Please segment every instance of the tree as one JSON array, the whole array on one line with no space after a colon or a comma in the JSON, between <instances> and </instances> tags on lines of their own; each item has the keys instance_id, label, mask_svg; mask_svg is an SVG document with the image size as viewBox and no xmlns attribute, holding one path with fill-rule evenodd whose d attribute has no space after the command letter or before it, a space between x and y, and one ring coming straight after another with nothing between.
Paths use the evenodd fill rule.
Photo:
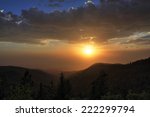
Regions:
<instances>
[{"instance_id":1,"label":"tree","mask_svg":"<svg viewBox=\"0 0 150 117\"><path fill-rule=\"evenodd\" d=\"M40 83L39 88L37 99L41 100L45 98L44 97L43 85L44 84Z\"/></svg>"},{"instance_id":2,"label":"tree","mask_svg":"<svg viewBox=\"0 0 150 117\"><path fill-rule=\"evenodd\" d=\"M45 84L44 89L44 99L51 100L56 98L56 92L53 81L51 81L47 87Z\"/></svg>"},{"instance_id":3,"label":"tree","mask_svg":"<svg viewBox=\"0 0 150 117\"><path fill-rule=\"evenodd\" d=\"M11 89L9 96L10 99L21 99L19 100L24 99L22 100L27 99L25 100L29 99L33 99L33 94L32 96L33 90L33 86L34 82L32 81L31 76L29 72L30 71L25 71L24 75L21 80L19 84L13 85L10 87L10 91Z\"/></svg>"},{"instance_id":4,"label":"tree","mask_svg":"<svg viewBox=\"0 0 150 117\"><path fill-rule=\"evenodd\" d=\"M90 99L101 99L101 97L105 95L107 93L107 89L106 78L107 74L106 73L102 71L102 73L101 71L98 77L91 85Z\"/></svg>"},{"instance_id":5,"label":"tree","mask_svg":"<svg viewBox=\"0 0 150 117\"><path fill-rule=\"evenodd\" d=\"M91 88L90 99L96 99L96 81L94 81L93 83L92 81Z\"/></svg>"},{"instance_id":6,"label":"tree","mask_svg":"<svg viewBox=\"0 0 150 117\"><path fill-rule=\"evenodd\" d=\"M71 84L69 80L65 80L63 73L61 73L60 76L59 80L60 80L57 90L57 94L56 98L59 99L63 100L64 99L70 99L71 97Z\"/></svg>"},{"instance_id":7,"label":"tree","mask_svg":"<svg viewBox=\"0 0 150 117\"><path fill-rule=\"evenodd\" d=\"M8 91L9 87L7 76L5 73L2 73L0 76L0 99L6 99L8 97L9 89Z\"/></svg>"},{"instance_id":8,"label":"tree","mask_svg":"<svg viewBox=\"0 0 150 117\"><path fill-rule=\"evenodd\" d=\"M72 96L71 91L72 89L71 84L69 80L66 80L65 85L65 91L66 99L70 99Z\"/></svg>"},{"instance_id":9,"label":"tree","mask_svg":"<svg viewBox=\"0 0 150 117\"><path fill-rule=\"evenodd\" d=\"M25 71L23 78L21 79L21 83L22 85L26 85L33 86L34 83L33 82L31 78L31 76L29 72L30 71Z\"/></svg>"},{"instance_id":10,"label":"tree","mask_svg":"<svg viewBox=\"0 0 150 117\"><path fill-rule=\"evenodd\" d=\"M49 86L48 89L49 99L55 99L56 95L56 91L55 90L53 81L51 81Z\"/></svg>"},{"instance_id":11,"label":"tree","mask_svg":"<svg viewBox=\"0 0 150 117\"><path fill-rule=\"evenodd\" d=\"M61 99L65 99L65 94L64 81L64 76L62 72L60 75L60 82L58 88L58 92L57 96L59 96L56 98Z\"/></svg>"}]
</instances>

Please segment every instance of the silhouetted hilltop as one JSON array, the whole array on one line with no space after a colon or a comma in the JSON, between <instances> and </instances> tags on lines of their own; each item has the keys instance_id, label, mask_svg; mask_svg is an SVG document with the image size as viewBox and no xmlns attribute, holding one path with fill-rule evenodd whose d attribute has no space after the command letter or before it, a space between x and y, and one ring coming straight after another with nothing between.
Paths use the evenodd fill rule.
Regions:
<instances>
[{"instance_id":1,"label":"silhouetted hilltop","mask_svg":"<svg viewBox=\"0 0 150 117\"><path fill-rule=\"evenodd\" d=\"M7 78L8 81L12 82L16 82L20 80L20 79L24 77L25 73L25 72L29 72L29 76L30 75L32 80L36 83L38 83L38 84L42 82L42 83L46 84L50 82L51 79L52 81L54 77L53 75L40 70L26 68L13 66L0 66L0 77L4 77Z\"/></svg>"},{"instance_id":2,"label":"silhouetted hilltop","mask_svg":"<svg viewBox=\"0 0 150 117\"><path fill-rule=\"evenodd\" d=\"M45 72L41 71L42 70L30 69L21 67L7 66L0 66L0 99L14 99L20 100L43 99L52 99L56 98L55 93L55 83L54 76Z\"/></svg>"},{"instance_id":3,"label":"silhouetted hilltop","mask_svg":"<svg viewBox=\"0 0 150 117\"><path fill-rule=\"evenodd\" d=\"M137 66L142 67L142 66L146 67L150 67L149 64L150 66L150 58L146 58L148 59L137 60L139 61L132 62L126 65L134 66L132 67Z\"/></svg>"},{"instance_id":4,"label":"silhouetted hilltop","mask_svg":"<svg viewBox=\"0 0 150 117\"><path fill-rule=\"evenodd\" d=\"M134 62L127 64L105 64L99 63L95 64L84 70L80 71L76 73L71 76L70 77L73 87L73 89L75 93L75 95L80 95L81 92L82 94L83 95L88 95L86 94L90 93L91 85L93 82L98 82L103 76L103 74L105 74L106 84L108 92L111 92L115 94L123 94L127 93L132 90L138 92L145 91L150 89L150 58L146 58L148 59L145 59Z\"/></svg>"}]
</instances>

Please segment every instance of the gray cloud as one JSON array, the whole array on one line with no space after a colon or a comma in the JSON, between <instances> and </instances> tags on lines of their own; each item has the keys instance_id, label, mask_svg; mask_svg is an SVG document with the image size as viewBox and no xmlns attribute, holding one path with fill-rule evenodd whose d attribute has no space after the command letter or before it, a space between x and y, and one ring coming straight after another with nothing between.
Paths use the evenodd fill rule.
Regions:
<instances>
[{"instance_id":1,"label":"gray cloud","mask_svg":"<svg viewBox=\"0 0 150 117\"><path fill-rule=\"evenodd\" d=\"M45 13L41 11L36 8L32 8L27 10L23 10L21 16L17 16L11 13L0 13L0 41L6 42L29 43L42 44L44 39L50 39L65 40L69 42L77 42L83 37L95 37L95 41L100 42L105 42L113 38L117 38L126 37L136 32L146 32L150 31L150 16L149 12L150 10L150 6L149 2L140 0L134 4L126 1L126 4L122 4L123 0L119 0L119 2L111 4L102 4L97 7L92 4L90 4L85 7L80 7L75 9L71 9L67 11L55 11L51 13Z\"/></svg>"},{"instance_id":2,"label":"gray cloud","mask_svg":"<svg viewBox=\"0 0 150 117\"><path fill-rule=\"evenodd\" d=\"M140 44L149 45L150 43L150 39L146 40L148 39L138 39L136 40L130 40L128 43Z\"/></svg>"},{"instance_id":3,"label":"gray cloud","mask_svg":"<svg viewBox=\"0 0 150 117\"><path fill-rule=\"evenodd\" d=\"M150 45L150 32L145 33L139 34L140 35L135 37L137 38L133 39L131 39L126 43L129 44L138 44L142 45L140 44L146 45Z\"/></svg>"}]
</instances>

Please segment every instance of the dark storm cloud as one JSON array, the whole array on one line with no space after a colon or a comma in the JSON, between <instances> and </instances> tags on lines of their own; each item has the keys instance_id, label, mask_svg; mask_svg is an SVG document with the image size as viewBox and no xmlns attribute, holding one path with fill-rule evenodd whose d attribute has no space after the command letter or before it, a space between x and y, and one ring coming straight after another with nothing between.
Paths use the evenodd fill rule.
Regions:
<instances>
[{"instance_id":1,"label":"dark storm cloud","mask_svg":"<svg viewBox=\"0 0 150 117\"><path fill-rule=\"evenodd\" d=\"M115 38L125 37L131 35L136 32L150 32L150 2L145 0L138 0L138 2L134 0L131 2L123 0L118 0L118 2L109 3L105 2L100 5L96 7L90 3L85 6L74 9L73 8L67 11L56 11L49 13L45 13L41 11L36 8L32 8L28 10L22 10L22 16L16 16L11 13L0 13L0 41L16 42L21 43L41 43L45 39L50 39L65 40L71 42L76 42L80 41L81 37L96 37L94 41L101 42L106 41L110 39Z\"/></svg>"}]
</instances>

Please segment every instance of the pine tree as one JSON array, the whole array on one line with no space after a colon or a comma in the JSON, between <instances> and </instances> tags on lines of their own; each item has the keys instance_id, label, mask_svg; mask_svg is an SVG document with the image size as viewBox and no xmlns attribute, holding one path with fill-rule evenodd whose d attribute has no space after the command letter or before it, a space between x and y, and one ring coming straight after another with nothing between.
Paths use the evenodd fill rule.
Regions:
<instances>
[{"instance_id":1,"label":"pine tree","mask_svg":"<svg viewBox=\"0 0 150 117\"><path fill-rule=\"evenodd\" d=\"M65 93L64 80L64 76L62 72L60 75L60 82L58 88L57 98L62 100L65 99Z\"/></svg>"},{"instance_id":2,"label":"pine tree","mask_svg":"<svg viewBox=\"0 0 150 117\"><path fill-rule=\"evenodd\" d=\"M65 85L65 89L66 99L71 99L72 96L71 91L72 89L71 84L69 80L66 80Z\"/></svg>"},{"instance_id":3,"label":"pine tree","mask_svg":"<svg viewBox=\"0 0 150 117\"><path fill-rule=\"evenodd\" d=\"M41 100L44 99L43 84L41 82L40 84L38 94L37 99Z\"/></svg>"},{"instance_id":4,"label":"pine tree","mask_svg":"<svg viewBox=\"0 0 150 117\"><path fill-rule=\"evenodd\" d=\"M45 98L51 100L56 98L56 91L55 90L53 81L51 81L48 86L45 87L46 89L45 88L46 92Z\"/></svg>"},{"instance_id":5,"label":"pine tree","mask_svg":"<svg viewBox=\"0 0 150 117\"><path fill-rule=\"evenodd\" d=\"M96 99L96 81L92 82L91 86L90 99Z\"/></svg>"},{"instance_id":6,"label":"pine tree","mask_svg":"<svg viewBox=\"0 0 150 117\"><path fill-rule=\"evenodd\" d=\"M33 99L33 94L32 96L33 90L33 82L31 78L31 76L29 72L30 71L25 71L24 75L21 80L19 84L16 85L12 85L10 88L11 92L10 91L9 98L12 99L21 99L19 100L23 99L27 99L25 100L29 99Z\"/></svg>"},{"instance_id":7,"label":"pine tree","mask_svg":"<svg viewBox=\"0 0 150 117\"><path fill-rule=\"evenodd\" d=\"M0 99L5 99L7 97L8 93L8 89L9 87L6 75L3 73L2 75L1 73L0 84Z\"/></svg>"},{"instance_id":8,"label":"pine tree","mask_svg":"<svg viewBox=\"0 0 150 117\"><path fill-rule=\"evenodd\" d=\"M105 95L107 92L106 78L107 74L104 72L100 72L99 76L98 77L91 85L90 99L101 99L101 97Z\"/></svg>"}]
</instances>

